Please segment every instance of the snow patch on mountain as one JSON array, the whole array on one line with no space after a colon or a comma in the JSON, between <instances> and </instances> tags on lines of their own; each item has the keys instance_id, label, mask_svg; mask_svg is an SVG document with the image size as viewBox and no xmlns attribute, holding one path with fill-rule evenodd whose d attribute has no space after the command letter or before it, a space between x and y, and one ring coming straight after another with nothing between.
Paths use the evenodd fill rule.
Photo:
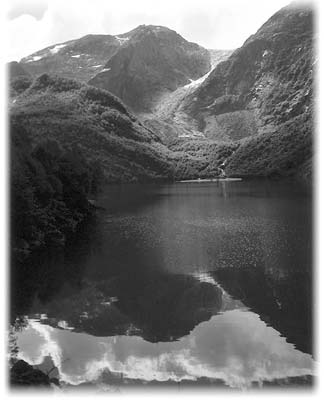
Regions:
<instances>
[{"instance_id":1,"label":"snow patch on mountain","mask_svg":"<svg viewBox=\"0 0 324 400\"><path fill-rule=\"evenodd\" d=\"M196 80L192 80L190 79L191 82L188 84L184 86L184 88L191 89L191 88L195 88L202 84L207 78L210 74L212 72L213 68L211 68L209 72L208 72L204 75L203 76Z\"/></svg>"},{"instance_id":2,"label":"snow patch on mountain","mask_svg":"<svg viewBox=\"0 0 324 400\"><path fill-rule=\"evenodd\" d=\"M125 38L117 36L114 37L119 41L120 44L124 44L125 42L129 41L129 37L125 37Z\"/></svg>"},{"instance_id":3,"label":"snow patch on mountain","mask_svg":"<svg viewBox=\"0 0 324 400\"><path fill-rule=\"evenodd\" d=\"M61 45L57 45L50 49L50 53L53 54L57 54L62 48L66 47L66 44L59 44Z\"/></svg>"},{"instance_id":4,"label":"snow patch on mountain","mask_svg":"<svg viewBox=\"0 0 324 400\"><path fill-rule=\"evenodd\" d=\"M34 62L39 60L43 58L43 56L34 56L32 57L25 62Z\"/></svg>"},{"instance_id":5,"label":"snow patch on mountain","mask_svg":"<svg viewBox=\"0 0 324 400\"><path fill-rule=\"evenodd\" d=\"M172 92L168 92L162 95L160 99L156 105L153 113L159 118L163 119L168 118L173 115L174 118L178 110L181 106L183 99L191 93L206 80L210 73L212 72L213 68L212 68L206 74L196 80L189 79L191 82L179 88Z\"/></svg>"}]
</instances>

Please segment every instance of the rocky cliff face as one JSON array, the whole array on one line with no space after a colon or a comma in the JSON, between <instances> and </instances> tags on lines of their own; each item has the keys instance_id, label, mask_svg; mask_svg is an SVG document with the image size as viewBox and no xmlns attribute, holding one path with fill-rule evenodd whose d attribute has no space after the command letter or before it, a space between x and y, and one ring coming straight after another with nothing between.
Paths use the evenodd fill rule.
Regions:
<instances>
[{"instance_id":1,"label":"rocky cliff face","mask_svg":"<svg viewBox=\"0 0 324 400\"><path fill-rule=\"evenodd\" d=\"M186 98L181 110L196 122L201 132L208 138L231 141L244 139L240 148L230 159L227 168L228 174L249 175L289 175L310 157L311 151L313 88L313 70L315 62L313 52L313 14L310 8L293 4L282 9L271 17L266 23L224 62L220 63L200 86Z\"/></svg>"},{"instance_id":2,"label":"rocky cliff face","mask_svg":"<svg viewBox=\"0 0 324 400\"><path fill-rule=\"evenodd\" d=\"M310 105L312 95L313 31L311 10L291 5L280 10L263 25L256 34L252 36L224 62L218 65L201 86L186 99L183 110L199 122L201 130L208 136L232 139L237 139L259 133L268 128L270 124L276 124L286 121L295 116L307 111Z\"/></svg>"},{"instance_id":3,"label":"rocky cliff face","mask_svg":"<svg viewBox=\"0 0 324 400\"><path fill-rule=\"evenodd\" d=\"M172 92L166 92L160 95L150 113L143 114L141 115L146 125L150 126L154 130L159 133L160 137L167 143L168 142L167 138L187 137L188 138L200 138L204 137L203 133L199 131L197 122L187 114L183 112L182 107L186 100L204 81L209 75L213 68L221 62L226 60L232 53L232 50L209 50L211 58L211 69L204 75L195 80L191 80L190 83L180 87Z\"/></svg>"},{"instance_id":4,"label":"rocky cliff face","mask_svg":"<svg viewBox=\"0 0 324 400\"><path fill-rule=\"evenodd\" d=\"M95 86L109 90L120 98L136 112L150 111L161 94L173 91L205 74L210 68L210 56L209 52L196 44L187 41L174 31L161 26L143 25L128 33L120 36L124 46L107 62L104 70L88 82Z\"/></svg>"}]
</instances>

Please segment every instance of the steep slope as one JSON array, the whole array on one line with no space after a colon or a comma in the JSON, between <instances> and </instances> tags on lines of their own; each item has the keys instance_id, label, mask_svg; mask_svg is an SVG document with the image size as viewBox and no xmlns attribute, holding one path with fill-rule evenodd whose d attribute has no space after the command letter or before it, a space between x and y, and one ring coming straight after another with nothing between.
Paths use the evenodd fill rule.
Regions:
<instances>
[{"instance_id":1,"label":"steep slope","mask_svg":"<svg viewBox=\"0 0 324 400\"><path fill-rule=\"evenodd\" d=\"M158 102L155 106L153 110L154 117L164 120L169 119L176 121L176 113L179 108L184 101L186 97L190 95L194 91L204 82L215 67L221 62L225 60L229 57L232 52L231 50L210 50L211 58L211 69L204 75L195 80L190 79L190 83L180 87L176 90L170 93L166 93L162 95Z\"/></svg>"},{"instance_id":2,"label":"steep slope","mask_svg":"<svg viewBox=\"0 0 324 400\"><path fill-rule=\"evenodd\" d=\"M11 239L14 258L22 261L31 251L41 246L50 244L61 245L66 241L67 235L75 230L77 226L84 218L92 213L92 207L87 198L105 182L115 182L154 181L173 178L174 168L170 160L168 149L163 146L155 135L138 121L117 98L109 93L76 81L44 74L36 79L16 96L10 107L11 193ZM15 84L20 80L16 77Z\"/></svg>"},{"instance_id":3,"label":"steep slope","mask_svg":"<svg viewBox=\"0 0 324 400\"><path fill-rule=\"evenodd\" d=\"M286 174L285 162L291 166L289 175L310 156L312 127L311 118L312 108L313 60L313 16L310 8L293 4L282 9L274 15L252 36L224 62L219 64L202 84L186 98L181 107L181 111L196 121L200 131L210 138L217 140L238 140L252 136L256 137L242 141L242 147L232 157L227 166L228 173L253 175ZM271 160L275 160L282 166L272 168L264 167ZM289 149L283 144L289 142ZM278 155L279 150L282 154L281 159Z\"/></svg>"},{"instance_id":4,"label":"steep slope","mask_svg":"<svg viewBox=\"0 0 324 400\"><path fill-rule=\"evenodd\" d=\"M7 68L9 83L9 100L15 101L14 98L25 90L30 86L32 82L32 78L30 74L24 69L22 65L15 61L14 61L7 64Z\"/></svg>"},{"instance_id":5,"label":"steep slope","mask_svg":"<svg viewBox=\"0 0 324 400\"><path fill-rule=\"evenodd\" d=\"M64 244L68 236L75 231L79 223L93 212L91 205L86 198L96 190L100 182L101 170L99 165L93 160L87 161L77 149L68 148L54 140L45 138L37 144L31 145L30 135L21 121L13 119L10 125L10 220L11 226L10 235L13 265L16 261L24 262L25 258L34 250L45 245L59 246Z\"/></svg>"},{"instance_id":6,"label":"steep slope","mask_svg":"<svg viewBox=\"0 0 324 400\"><path fill-rule=\"evenodd\" d=\"M177 138L203 138L204 134L199 130L197 122L187 114L182 111L181 108L187 97L199 87L205 81L216 65L225 60L232 54L233 50L209 50L211 57L211 69L203 76L185 85L180 87L174 91L163 93L158 99L151 112L149 113L142 113L141 117L146 125L148 126L160 136L164 143L168 144L170 140Z\"/></svg>"},{"instance_id":7,"label":"steep slope","mask_svg":"<svg viewBox=\"0 0 324 400\"><path fill-rule=\"evenodd\" d=\"M25 69L22 65L15 61L11 61L13 62L9 62L7 66L9 77L10 80L14 79L18 77L25 76L27 77L31 75L25 70Z\"/></svg>"},{"instance_id":8,"label":"steep slope","mask_svg":"<svg viewBox=\"0 0 324 400\"><path fill-rule=\"evenodd\" d=\"M257 33L249 38L240 49L236 50L224 63L219 64L206 80L187 100L183 107L187 113L198 120L204 130L208 132L207 126L209 121L214 120L216 128L213 134L217 136L217 124L220 120L217 116L229 113L234 114L241 111L248 112L251 120L255 122L255 128L249 133L256 133L259 126L267 125L271 122L280 122L287 120L298 112L298 107L306 107L311 97L312 59L312 41L313 31L311 10L291 5L281 10L272 17L260 29ZM291 111L288 102L292 103ZM223 124L226 131L226 120Z\"/></svg>"},{"instance_id":9,"label":"steep slope","mask_svg":"<svg viewBox=\"0 0 324 400\"><path fill-rule=\"evenodd\" d=\"M211 66L213 70L219 63L220 63L227 60L234 50L226 49L221 50L217 49L208 49L211 59Z\"/></svg>"},{"instance_id":10,"label":"steep slope","mask_svg":"<svg viewBox=\"0 0 324 400\"><path fill-rule=\"evenodd\" d=\"M202 178L211 179L219 177L224 177L224 166L228 158L238 149L238 143L222 143L217 141L209 140L202 138L178 138L168 142L168 147L171 151L172 160L174 165L174 175L176 180L184 180Z\"/></svg>"},{"instance_id":11,"label":"steep slope","mask_svg":"<svg viewBox=\"0 0 324 400\"><path fill-rule=\"evenodd\" d=\"M16 99L10 110L11 120L20 125L28 132L32 144L36 144L45 139L53 139L64 145L79 149L84 156L89 159L95 159L101 164L107 180L111 182L124 182L136 180L146 180L170 177L171 168L160 149L161 145L158 138L138 121L117 98L105 91L75 81L43 74L39 77L20 95Z\"/></svg>"},{"instance_id":12,"label":"steep slope","mask_svg":"<svg viewBox=\"0 0 324 400\"><path fill-rule=\"evenodd\" d=\"M105 70L90 80L90 84L110 91L119 97L136 112L150 111L161 94L171 92L205 74L210 68L210 53L198 45L187 41L174 31L161 26L142 25L132 31L119 36L124 43L122 47L105 65Z\"/></svg>"},{"instance_id":13,"label":"steep slope","mask_svg":"<svg viewBox=\"0 0 324 400\"><path fill-rule=\"evenodd\" d=\"M44 73L57 74L64 77L76 79L85 82L90 81L91 85L108 90L120 98L130 107L137 112L150 110L158 95L167 92L171 92L193 80L197 79L206 73L210 68L211 53L214 60L219 60L224 56L223 52L210 52L198 45L187 41L174 31L161 26L142 25L129 32L115 36L109 35L88 35L82 38L50 46L34 53L22 59L18 64L34 77Z\"/></svg>"},{"instance_id":14,"label":"steep slope","mask_svg":"<svg viewBox=\"0 0 324 400\"><path fill-rule=\"evenodd\" d=\"M235 147L223 146L216 143L195 143L187 144L178 142L167 148L155 134L138 120L119 99L106 91L69 79L44 74L27 84L24 76L15 79L12 83L16 89L11 91L15 96L10 106L10 156L11 210L11 239L14 258L20 262L38 247L52 244L63 245L67 238L86 217L92 214L93 208L88 199L104 182L113 183L141 182L208 177L214 177L222 173L221 166L225 159L234 151Z\"/></svg>"},{"instance_id":15,"label":"steep slope","mask_svg":"<svg viewBox=\"0 0 324 400\"><path fill-rule=\"evenodd\" d=\"M100 71L103 70L106 63L118 50L121 46L122 42L118 37L110 35L88 35L81 38L50 46L34 53L24 58L20 61L20 65L33 76L37 76L44 73L57 74L63 77L80 80L86 82L93 77Z\"/></svg>"},{"instance_id":16,"label":"steep slope","mask_svg":"<svg viewBox=\"0 0 324 400\"><path fill-rule=\"evenodd\" d=\"M307 179L311 182L312 172L313 139L312 134L314 128L311 113L304 113L276 126L272 131L261 134L242 142L237 151L227 160L226 170L227 176L243 176L250 177L259 176L276 178L294 176Z\"/></svg>"}]
</instances>

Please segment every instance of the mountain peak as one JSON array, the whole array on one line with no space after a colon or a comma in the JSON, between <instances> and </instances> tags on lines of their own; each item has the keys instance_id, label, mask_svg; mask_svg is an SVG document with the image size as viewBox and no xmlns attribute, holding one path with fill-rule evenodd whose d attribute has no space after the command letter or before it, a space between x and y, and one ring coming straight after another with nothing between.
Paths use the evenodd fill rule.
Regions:
<instances>
[{"instance_id":1,"label":"mountain peak","mask_svg":"<svg viewBox=\"0 0 324 400\"><path fill-rule=\"evenodd\" d=\"M126 33L119 35L116 36L120 36L129 35L131 36L137 33L148 32L174 32L174 31L164 26L147 24L141 24L132 30Z\"/></svg>"},{"instance_id":2,"label":"mountain peak","mask_svg":"<svg viewBox=\"0 0 324 400\"><path fill-rule=\"evenodd\" d=\"M174 37L175 36L184 40L177 32L168 28L164 26L156 25L151 25L141 24L132 30L126 33L121 34L114 36L118 39L128 40L131 39L137 41L135 40L140 40L147 36L155 36L160 37L163 35L164 37L169 35Z\"/></svg>"},{"instance_id":3,"label":"mountain peak","mask_svg":"<svg viewBox=\"0 0 324 400\"><path fill-rule=\"evenodd\" d=\"M130 32L116 36L123 46L106 63L104 69L88 82L92 85L109 90L121 99L136 112L150 112L163 93L174 91L179 87L199 78L210 70L210 52L197 44L189 42L176 32L166 27L154 25L140 25Z\"/></svg>"},{"instance_id":4,"label":"mountain peak","mask_svg":"<svg viewBox=\"0 0 324 400\"><path fill-rule=\"evenodd\" d=\"M172 91L201 77L210 70L211 60L209 51L195 43L189 42L175 31L160 25L148 25L142 24L128 32L116 35L87 35L79 39L52 45L29 56L22 59L20 64L34 77L44 73L53 74L58 74L67 78L77 79L84 82L88 82L97 87L107 89L120 98L135 111L149 111L163 93Z\"/></svg>"}]
</instances>

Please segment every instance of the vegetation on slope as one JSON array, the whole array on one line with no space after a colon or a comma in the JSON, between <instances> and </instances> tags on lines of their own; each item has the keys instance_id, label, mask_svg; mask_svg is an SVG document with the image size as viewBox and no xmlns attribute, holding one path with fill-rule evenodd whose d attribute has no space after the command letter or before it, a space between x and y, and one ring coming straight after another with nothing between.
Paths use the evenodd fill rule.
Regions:
<instances>
[{"instance_id":1,"label":"vegetation on slope","mask_svg":"<svg viewBox=\"0 0 324 400\"><path fill-rule=\"evenodd\" d=\"M120 42L115 36L107 35L94 35L87 35L78 39L50 46L44 49L38 51L22 59L19 64L21 66L33 76L36 77L44 73L51 74L57 74L65 78L76 79L82 82L86 82L93 77L104 68L105 63L116 53L121 46Z\"/></svg>"},{"instance_id":2,"label":"vegetation on slope","mask_svg":"<svg viewBox=\"0 0 324 400\"><path fill-rule=\"evenodd\" d=\"M315 63L313 53L313 13L309 7L292 4L282 9L275 14L253 35L225 61L216 67L201 86L186 99L181 109L198 122L199 128L206 136L215 140L240 140L246 137L238 152L233 154L231 166L228 170L231 174L267 176L273 174L289 175L300 167L312 153L312 123L305 122L310 118L313 101L313 71ZM303 121L299 129L297 121ZM306 146L303 150L300 143Z\"/></svg>"},{"instance_id":3,"label":"vegetation on slope","mask_svg":"<svg viewBox=\"0 0 324 400\"><path fill-rule=\"evenodd\" d=\"M228 176L254 176L277 177L284 177L296 175L303 175L310 178L312 152L312 137L313 123L310 114L303 114L278 126L275 131L264 133L244 141L229 160L225 170ZM303 165L305 168L305 174L300 170Z\"/></svg>"},{"instance_id":4,"label":"vegetation on slope","mask_svg":"<svg viewBox=\"0 0 324 400\"><path fill-rule=\"evenodd\" d=\"M174 31L161 26L142 25L132 31L119 37L125 42L118 52L108 60L103 71L98 73L89 83L97 87L109 90L121 99L136 112L150 112L157 99L165 92L171 92L205 74L210 68L210 54L207 50L196 44L187 41Z\"/></svg>"},{"instance_id":5,"label":"vegetation on slope","mask_svg":"<svg viewBox=\"0 0 324 400\"><path fill-rule=\"evenodd\" d=\"M169 148L172 152L175 171L175 180L181 180L203 178L215 178L222 175L224 167L223 164L226 160L237 148L239 144L233 143L224 143L216 142L204 139L193 139L189 140L180 138L169 144Z\"/></svg>"},{"instance_id":6,"label":"vegetation on slope","mask_svg":"<svg viewBox=\"0 0 324 400\"><path fill-rule=\"evenodd\" d=\"M10 80L18 77L25 76L30 76L30 75L21 64L15 61L14 61L7 63L7 66L9 77Z\"/></svg>"},{"instance_id":7,"label":"vegetation on slope","mask_svg":"<svg viewBox=\"0 0 324 400\"><path fill-rule=\"evenodd\" d=\"M92 211L87 200L93 191L97 190L101 183L144 182L166 180L216 177L222 172L219 167L237 146L230 144L219 144L206 140L198 140L174 139L167 148L154 132L145 127L119 100L108 92L69 79L54 77L44 74L31 82L21 78L12 82L15 95L10 111L11 170L12 210L12 237L13 247L22 254L26 254L33 248L51 242L64 243L66 234L74 230L80 221Z\"/></svg>"},{"instance_id":8,"label":"vegetation on slope","mask_svg":"<svg viewBox=\"0 0 324 400\"><path fill-rule=\"evenodd\" d=\"M11 79L10 83L9 92L10 98L13 99L18 96L31 86L32 82L33 81L31 77L27 76L21 76Z\"/></svg>"},{"instance_id":9,"label":"vegetation on slope","mask_svg":"<svg viewBox=\"0 0 324 400\"><path fill-rule=\"evenodd\" d=\"M34 249L44 245L55 244L64 244L67 235L74 232L79 222L92 213L92 208L87 199L88 195L96 191L100 183L101 171L100 165L93 161L86 161L77 148L62 147L56 140L45 139L35 146L30 145L30 136L19 122L13 121L10 128L11 152L11 238L14 255L23 258Z\"/></svg>"},{"instance_id":10,"label":"vegetation on slope","mask_svg":"<svg viewBox=\"0 0 324 400\"><path fill-rule=\"evenodd\" d=\"M168 179L172 176L172 167L162 149L158 137L139 122L116 97L105 91L75 81L44 74L36 79L29 88L16 98L11 108L11 119L23 126L30 135L32 145L38 144L42 139L53 139L66 146L77 147L86 159L100 161L107 182L111 183Z\"/></svg>"},{"instance_id":11,"label":"vegetation on slope","mask_svg":"<svg viewBox=\"0 0 324 400\"><path fill-rule=\"evenodd\" d=\"M87 199L103 182L121 182L148 181L173 178L173 170L166 151L155 135L139 123L119 100L107 92L67 79L49 76L44 74L26 86L25 79L13 81L16 93L21 92L12 103L10 112L11 184L11 201L12 243L15 254L23 256L35 248L52 242L60 244L64 243L67 234L75 230L79 222L91 213L92 208Z\"/></svg>"}]
</instances>

